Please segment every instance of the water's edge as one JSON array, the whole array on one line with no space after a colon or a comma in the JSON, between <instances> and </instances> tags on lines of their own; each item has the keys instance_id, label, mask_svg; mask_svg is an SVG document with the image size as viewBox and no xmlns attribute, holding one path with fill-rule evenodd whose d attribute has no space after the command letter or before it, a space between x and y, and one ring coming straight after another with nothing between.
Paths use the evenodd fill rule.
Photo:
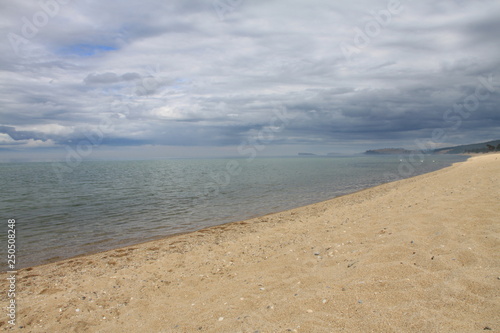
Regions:
<instances>
[{"instance_id":1,"label":"water's edge","mask_svg":"<svg viewBox=\"0 0 500 333\"><path fill-rule=\"evenodd\" d=\"M256 205L255 201L247 204L251 205L240 211L241 205L235 205L237 213L231 211L231 216L224 215L223 211L218 218L213 216L200 223L200 219L188 219L183 222L179 222L182 226L176 224L177 230L174 231L159 227L152 230L162 230L162 232L153 235L149 232L149 236L144 234L130 235L125 238L118 232L116 238L112 237L112 234L108 235L109 238L92 242L87 239L80 254L73 251L65 251L64 247L55 250L61 255L42 258L44 256L39 256L34 260L21 260L17 268L23 268L47 264L71 258L79 257L91 254L144 243L188 233L204 229L236 222L256 217L272 214L329 200L335 198L371 188L390 182L392 180L382 181L379 179L372 184L366 184L370 186L362 187L356 186L349 188L349 184L343 188L343 193L325 193L316 200L310 198L305 202L298 202L297 199L272 207L269 205L263 208L258 206L255 212L252 211L252 205ZM288 184L283 188L278 187L271 190L266 198L276 198L277 202L284 199L286 202L288 192L293 191L293 187L287 188ZM443 169L453 164L457 160L447 160L448 163L443 164L440 168L424 172L416 173L410 177L416 176ZM18 254L27 251L19 257L24 259L36 250L32 249L23 250L23 243L21 242ZM214 207L204 207L208 209L217 209L220 204L217 200L228 200L222 192L216 200ZM311 189L301 189L302 192L292 193L294 198L297 194L300 195L309 191L315 192L314 184ZM238 204L238 198L228 196L233 201L222 204L225 206L232 206L236 201ZM279 197L274 196L272 191L287 192ZM367 172L370 173L376 166L368 166ZM229 185L227 188L220 188L221 192L231 189ZM44 238L47 234L41 233L37 237ZM118 227L115 225L111 225L107 227L112 229ZM459 161L464 161L468 157L462 157ZM278 183L272 182L272 188ZM215 203L208 200L208 205ZM258 179L266 176L261 174ZM71 230L65 234L71 235ZM258 180L253 178L252 183ZM304 184L299 182L297 186ZM37 250L43 252L43 248ZM35 231L33 237L37 236ZM241 189L237 187L237 190L241 191ZM255 186L259 186L258 182ZM125 217L119 216L123 219ZM300 161L295 163L301 163Z\"/></svg>"}]
</instances>

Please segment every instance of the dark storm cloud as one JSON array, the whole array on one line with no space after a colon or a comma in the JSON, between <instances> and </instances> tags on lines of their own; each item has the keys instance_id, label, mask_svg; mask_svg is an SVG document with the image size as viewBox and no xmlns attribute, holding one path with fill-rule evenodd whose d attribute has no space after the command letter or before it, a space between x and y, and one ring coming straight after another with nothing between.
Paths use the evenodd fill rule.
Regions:
<instances>
[{"instance_id":1,"label":"dark storm cloud","mask_svg":"<svg viewBox=\"0 0 500 333\"><path fill-rule=\"evenodd\" d=\"M48 138L42 134L30 131L16 131L15 127L5 126L0 126L0 133L8 134L13 140L29 140L27 139L44 140Z\"/></svg>"}]
</instances>

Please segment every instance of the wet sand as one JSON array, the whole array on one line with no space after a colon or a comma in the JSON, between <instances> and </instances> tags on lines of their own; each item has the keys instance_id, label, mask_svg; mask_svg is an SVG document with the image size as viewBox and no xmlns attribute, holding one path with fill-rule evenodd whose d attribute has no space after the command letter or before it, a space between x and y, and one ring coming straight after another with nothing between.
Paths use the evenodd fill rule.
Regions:
<instances>
[{"instance_id":1,"label":"wet sand","mask_svg":"<svg viewBox=\"0 0 500 333\"><path fill-rule=\"evenodd\" d=\"M500 153L473 157L465 162L431 173L379 186L309 206L114 250L20 270L17 274L16 287L17 315L15 329L24 332L397 332L472 332L500 330ZM4 312L0 321L0 330L11 330L7 316L7 273L2 273L0 304Z\"/></svg>"}]
</instances>

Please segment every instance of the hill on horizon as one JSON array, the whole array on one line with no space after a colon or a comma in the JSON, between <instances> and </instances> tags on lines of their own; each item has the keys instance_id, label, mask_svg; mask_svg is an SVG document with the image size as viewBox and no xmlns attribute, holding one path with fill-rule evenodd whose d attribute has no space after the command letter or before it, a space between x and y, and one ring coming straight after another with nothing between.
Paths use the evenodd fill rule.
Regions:
<instances>
[{"instance_id":1,"label":"hill on horizon","mask_svg":"<svg viewBox=\"0 0 500 333\"><path fill-rule=\"evenodd\" d=\"M495 151L500 151L500 139L486 142L471 144L436 149L432 153L439 154L454 154L473 153L477 153L488 152L488 145L495 147Z\"/></svg>"},{"instance_id":2,"label":"hill on horizon","mask_svg":"<svg viewBox=\"0 0 500 333\"><path fill-rule=\"evenodd\" d=\"M485 153L493 150L488 148L488 146L495 148L494 151L500 151L500 139L486 142L463 145L441 148L428 151L433 154L453 154L476 153ZM367 150L364 154L373 155L381 155L385 154L387 155L410 154L414 152L422 152L419 150L408 150L404 148L384 148L382 149Z\"/></svg>"}]
</instances>

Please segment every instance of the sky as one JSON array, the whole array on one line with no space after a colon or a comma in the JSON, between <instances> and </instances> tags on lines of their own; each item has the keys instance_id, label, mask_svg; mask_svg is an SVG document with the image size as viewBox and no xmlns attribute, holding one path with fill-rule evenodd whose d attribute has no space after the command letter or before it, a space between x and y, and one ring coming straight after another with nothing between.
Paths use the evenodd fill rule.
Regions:
<instances>
[{"instance_id":1,"label":"sky","mask_svg":"<svg viewBox=\"0 0 500 333\"><path fill-rule=\"evenodd\" d=\"M392 147L428 149L500 139L500 127L500 0L384 0L331 1L325 0L250 1L246 0L166 1L23 0L1 2L0 10L0 161L91 159L136 159L182 157L248 156L296 155L300 152L318 153L359 153L369 149Z\"/></svg>"}]
</instances>

